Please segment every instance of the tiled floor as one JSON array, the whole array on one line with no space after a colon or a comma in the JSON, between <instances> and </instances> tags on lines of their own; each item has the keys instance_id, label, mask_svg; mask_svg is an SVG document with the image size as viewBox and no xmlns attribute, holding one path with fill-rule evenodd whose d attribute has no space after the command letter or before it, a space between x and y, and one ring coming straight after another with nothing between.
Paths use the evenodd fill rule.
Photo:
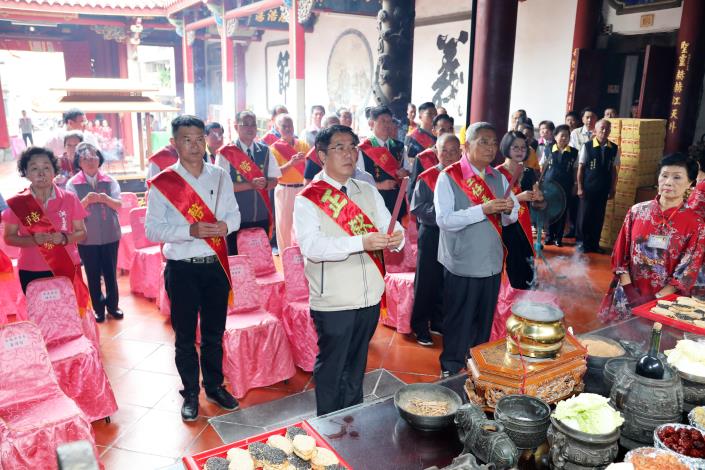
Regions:
<instances>
[{"instance_id":1,"label":"tiled floor","mask_svg":"<svg viewBox=\"0 0 705 470\"><path fill-rule=\"evenodd\" d=\"M223 411L208 402L201 396L201 417L193 423L183 423L180 418L181 397L178 393L180 382L174 365L173 332L170 325L157 309L154 302L129 294L129 277L124 275L119 278L121 297L120 304L126 315L123 321L108 320L100 326L103 361L120 407L109 425L102 421L93 425L102 460L107 470L138 469L143 470L172 467L181 456L198 452L221 445L222 441L208 421L210 417L222 415ZM546 254L552 267L562 278L556 279L542 266L541 271L542 289L554 290L559 293L567 324L573 326L576 333L593 330L598 326L595 314L609 282L609 257L605 255L573 256L573 248L546 247ZM440 372L438 360L442 338L434 337L435 346L428 348L418 346L413 339L380 324L370 346L367 370L384 368L406 383L437 381ZM250 391L240 402L243 409L312 389L311 374L298 371L288 382ZM0 163L0 186L6 198L25 185L14 176L14 163Z\"/></svg>"}]
</instances>

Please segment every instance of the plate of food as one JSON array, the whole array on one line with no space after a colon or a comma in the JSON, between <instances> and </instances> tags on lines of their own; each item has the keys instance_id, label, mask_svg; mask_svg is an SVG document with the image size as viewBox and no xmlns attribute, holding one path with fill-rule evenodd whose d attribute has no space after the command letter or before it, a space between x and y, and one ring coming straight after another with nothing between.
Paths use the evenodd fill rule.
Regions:
<instances>
[{"instance_id":1,"label":"plate of food","mask_svg":"<svg viewBox=\"0 0 705 470\"><path fill-rule=\"evenodd\" d=\"M462 402L458 394L446 387L430 383L417 383L406 385L398 390L394 397L394 403L401 417L405 419L412 427L426 431L432 431L439 430L454 424L454 417Z\"/></svg>"},{"instance_id":2,"label":"plate of food","mask_svg":"<svg viewBox=\"0 0 705 470\"><path fill-rule=\"evenodd\" d=\"M705 470L705 436L703 432L692 426L675 423L661 425L656 428L654 432L654 444L656 448L667 450L678 456L692 469L697 470Z\"/></svg>"},{"instance_id":3,"label":"plate of food","mask_svg":"<svg viewBox=\"0 0 705 470\"><path fill-rule=\"evenodd\" d=\"M688 297L671 294L634 308L632 311L635 315L654 320L681 330L702 335L705 335L705 301L694 297Z\"/></svg>"},{"instance_id":4,"label":"plate of food","mask_svg":"<svg viewBox=\"0 0 705 470\"><path fill-rule=\"evenodd\" d=\"M624 462L632 464L634 470L689 470L688 465L678 456L666 450L652 447L643 447L631 450L625 455Z\"/></svg>"},{"instance_id":5,"label":"plate of food","mask_svg":"<svg viewBox=\"0 0 705 470\"><path fill-rule=\"evenodd\" d=\"M272 431L183 458L183 462L187 470L253 470L262 468L277 470L336 470L351 469L352 467L344 461L309 424L304 421L288 427Z\"/></svg>"},{"instance_id":6,"label":"plate of food","mask_svg":"<svg viewBox=\"0 0 705 470\"><path fill-rule=\"evenodd\" d=\"M701 430L701 431L705 431L705 406L698 406L693 408L688 415L690 425L695 427Z\"/></svg>"},{"instance_id":7,"label":"plate of food","mask_svg":"<svg viewBox=\"0 0 705 470\"><path fill-rule=\"evenodd\" d=\"M682 378L695 383L705 384L705 343L695 341L687 339L677 341L675 348L665 351L668 364L675 369Z\"/></svg>"}]
</instances>

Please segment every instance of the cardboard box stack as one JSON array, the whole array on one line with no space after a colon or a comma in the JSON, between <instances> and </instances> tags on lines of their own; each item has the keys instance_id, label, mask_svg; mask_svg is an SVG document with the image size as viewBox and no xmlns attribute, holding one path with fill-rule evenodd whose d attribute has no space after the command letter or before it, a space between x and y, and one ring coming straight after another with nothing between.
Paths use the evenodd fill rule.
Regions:
<instances>
[{"instance_id":1,"label":"cardboard box stack","mask_svg":"<svg viewBox=\"0 0 705 470\"><path fill-rule=\"evenodd\" d=\"M658 165L662 157L666 130L666 121L657 119L618 119L610 119L612 127L609 139L619 146L621 153L621 163L616 194L614 200L608 202L600 243L606 247L612 247L622 226L625 217L630 208L634 205L638 188L655 185L657 181Z\"/></svg>"}]
</instances>

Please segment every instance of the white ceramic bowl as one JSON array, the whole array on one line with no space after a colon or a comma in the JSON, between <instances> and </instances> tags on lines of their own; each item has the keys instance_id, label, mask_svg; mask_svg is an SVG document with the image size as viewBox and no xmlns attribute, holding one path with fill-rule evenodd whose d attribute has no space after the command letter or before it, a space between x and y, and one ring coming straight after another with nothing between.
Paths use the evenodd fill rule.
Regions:
<instances>
[{"instance_id":1,"label":"white ceramic bowl","mask_svg":"<svg viewBox=\"0 0 705 470\"><path fill-rule=\"evenodd\" d=\"M658 449L663 449L679 457L681 461L685 462L692 470L705 470L705 459L689 457L674 451L669 448L662 442L658 436L660 430L668 426L672 427L675 429L695 429L702 433L704 432L692 426L678 423L668 423L658 426L654 431L653 437L654 439L654 446Z\"/></svg>"}]
</instances>

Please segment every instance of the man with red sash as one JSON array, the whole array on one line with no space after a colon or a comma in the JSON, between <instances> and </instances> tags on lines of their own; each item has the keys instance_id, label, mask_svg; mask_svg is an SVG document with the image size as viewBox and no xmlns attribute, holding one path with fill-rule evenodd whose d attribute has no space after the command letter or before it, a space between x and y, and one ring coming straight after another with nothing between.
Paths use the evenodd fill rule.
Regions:
<instances>
[{"instance_id":1,"label":"man with red sash","mask_svg":"<svg viewBox=\"0 0 705 470\"><path fill-rule=\"evenodd\" d=\"M270 190L276 186L277 180L281 175L278 164L267 146L260 142L255 141L257 130L256 118L255 114L249 111L242 111L237 114L235 128L238 134L238 138L235 143L221 148L216 158L216 164L230 174L241 217L240 229L262 227L269 234L274 225L272 203L270 199ZM236 232L227 235L228 255L237 255Z\"/></svg>"},{"instance_id":2,"label":"man with red sash","mask_svg":"<svg viewBox=\"0 0 705 470\"><path fill-rule=\"evenodd\" d=\"M281 170L281 176L274 191L277 247L280 253L292 244L291 229L292 231L294 199L304 185L305 157L309 150L309 146L305 141L295 138L293 120L288 114L279 114L276 119L277 128L282 137L271 145L270 148Z\"/></svg>"},{"instance_id":3,"label":"man with red sash","mask_svg":"<svg viewBox=\"0 0 705 470\"><path fill-rule=\"evenodd\" d=\"M145 221L146 236L152 241L164 243L163 254L167 261L164 272L165 288L171 304L171 322L175 332L175 361L184 389L180 392L184 398L181 414L184 421L194 421L198 418L199 372L199 359L195 346L197 322L200 316L201 345L200 367L207 399L228 410L237 409L238 403L223 386L222 362L223 358L222 341L225 328L228 300L231 288L225 236L239 228L240 218L231 180L225 171L203 160L205 149L204 122L193 116L183 115L173 119L171 143L179 155L178 162L160 173L149 182L151 188Z\"/></svg>"},{"instance_id":4,"label":"man with red sash","mask_svg":"<svg viewBox=\"0 0 705 470\"><path fill-rule=\"evenodd\" d=\"M425 150L433 147L437 138L432 131L435 117L437 116L437 111L433 102L424 102L418 108L420 125L407 135L405 139L405 144L408 158L413 161L418 154Z\"/></svg>"},{"instance_id":5,"label":"man with red sash","mask_svg":"<svg viewBox=\"0 0 705 470\"><path fill-rule=\"evenodd\" d=\"M413 162L411 162L412 170L407 191L407 197L411 200L415 189L418 176L424 171L438 164L439 160L437 153L437 145L433 145L417 154ZM432 133L436 139L446 133L454 134L454 119L446 114L438 114L433 120Z\"/></svg>"},{"instance_id":6,"label":"man with red sash","mask_svg":"<svg viewBox=\"0 0 705 470\"><path fill-rule=\"evenodd\" d=\"M382 196L389 211L393 212L399 189L399 183L404 177L409 175L409 171L405 167L406 161L403 143L391 137L393 124L391 110L386 106L377 106L370 109L370 123L373 135L367 139L363 140L358 147L360 152L357 164L358 168L366 171L374 177L378 191ZM406 213L406 204L403 204L398 217L399 221Z\"/></svg>"},{"instance_id":7,"label":"man with red sash","mask_svg":"<svg viewBox=\"0 0 705 470\"><path fill-rule=\"evenodd\" d=\"M384 290L384 269L381 250L387 249L398 250L403 246L403 230L398 222L394 222L395 231L391 235L387 234L391 217L379 192L371 185L351 178L355 169L357 137L348 126L335 125L321 130L316 139L316 149L325 169L295 198L294 225L301 252L305 259L305 273L308 281L311 313L317 332L319 351L313 373L316 386L317 415L321 415L360 403L363 399L362 385L367 359L368 346L376 328L380 313L380 304Z\"/></svg>"},{"instance_id":8,"label":"man with red sash","mask_svg":"<svg viewBox=\"0 0 705 470\"><path fill-rule=\"evenodd\" d=\"M502 227L517 220L519 204L512 193L506 200L504 196L509 184L505 177L491 166L498 149L497 135L493 126L485 121L470 125L466 132L465 155L460 161L446 168L438 177L434 198L436 221L440 229L439 238L438 260L444 267L444 346L440 359L443 375L455 374L465 367L465 359L470 347L486 342L489 338L500 285L504 262L504 248L502 242Z\"/></svg>"},{"instance_id":9,"label":"man with red sash","mask_svg":"<svg viewBox=\"0 0 705 470\"><path fill-rule=\"evenodd\" d=\"M163 170L175 164L178 160L178 155L176 149L170 144L161 149L151 156L150 156L148 161L149 163L147 171L147 179L151 179Z\"/></svg>"},{"instance_id":10,"label":"man with red sash","mask_svg":"<svg viewBox=\"0 0 705 470\"><path fill-rule=\"evenodd\" d=\"M262 137L261 141L269 146L281 138L281 135L278 130L276 126L276 117L280 114L288 114L288 110L285 105L277 104L272 109L271 118L269 124L270 127L268 132Z\"/></svg>"},{"instance_id":11,"label":"man with red sash","mask_svg":"<svg viewBox=\"0 0 705 470\"><path fill-rule=\"evenodd\" d=\"M460 140L453 133L446 133L437 138L436 147L441 162L420 173L411 201L410 212L416 216L418 223L418 242L416 272L414 283L414 303L411 318L411 327L419 344L423 346L433 346L431 333L440 334L443 328L443 266L438 261L439 228L437 224L433 199L437 178L442 170L461 159Z\"/></svg>"}]
</instances>

